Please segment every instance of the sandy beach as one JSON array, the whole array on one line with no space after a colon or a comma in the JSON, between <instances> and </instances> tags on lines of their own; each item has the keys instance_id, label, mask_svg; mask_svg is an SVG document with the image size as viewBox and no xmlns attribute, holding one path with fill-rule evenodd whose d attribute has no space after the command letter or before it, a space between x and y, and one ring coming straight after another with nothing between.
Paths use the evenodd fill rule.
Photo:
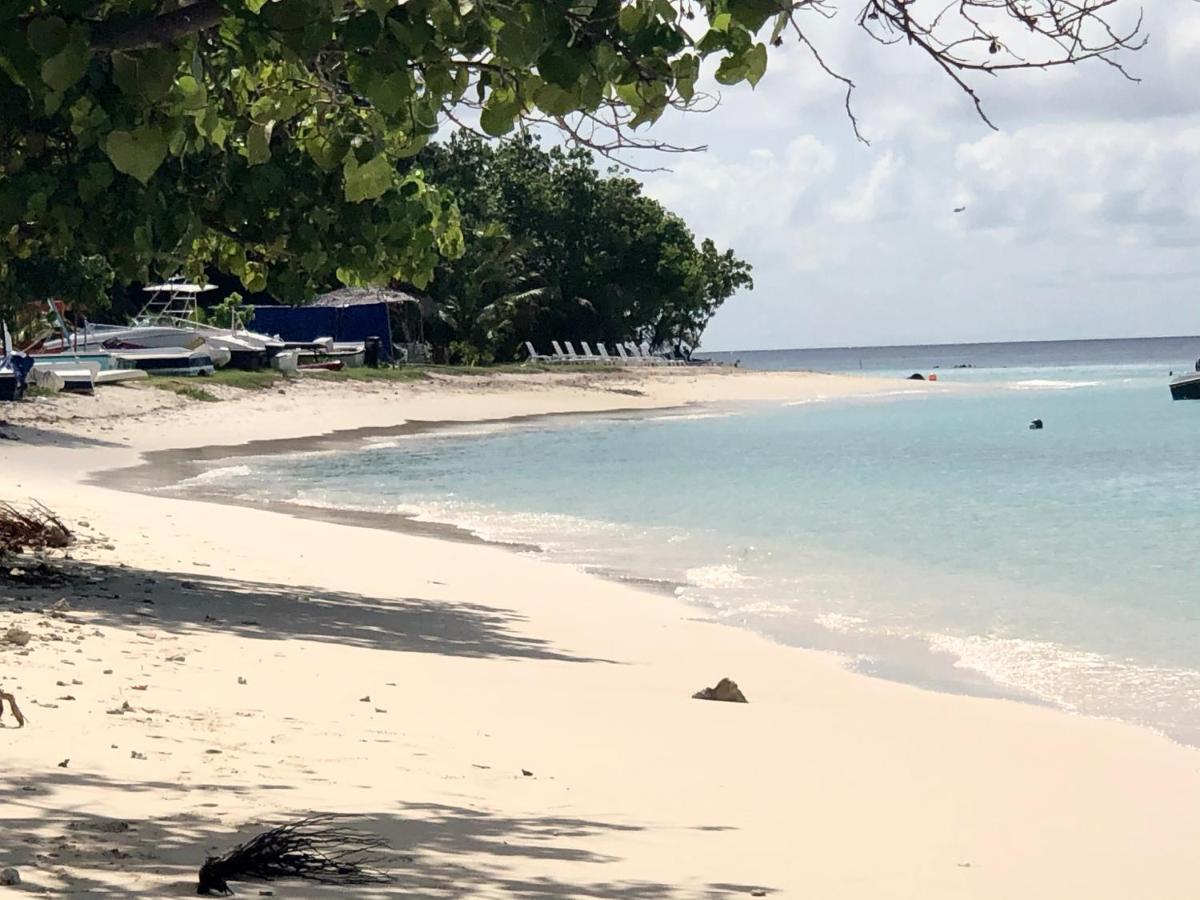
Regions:
<instances>
[{"instance_id":1,"label":"sandy beach","mask_svg":"<svg viewBox=\"0 0 1200 900\"><path fill-rule=\"evenodd\" d=\"M718 404L790 402L949 387L861 377L690 370L436 377L421 382L349 384L308 380L257 393L222 387L221 402L203 403L144 387L109 388L94 398L60 397L1 409L0 500L45 503L78 531L79 543L42 578L31 566L0 578L0 689L15 694L29 722L0 719L1 866L19 869L21 891L147 898L194 895L199 863L271 825L317 812L346 813L348 824L389 840L392 884L350 889L289 882L233 885L240 895L289 897L670 898L1183 898L1196 896L1194 861L1200 838L1200 754L1145 729L1015 702L936 693L849 672L835 656L790 648L721 624L674 599L504 548L133 491L129 475L151 453L183 459L254 441L281 441L410 424ZM735 679L751 701L746 705L693 701L691 694L725 676ZM24 647L1 642L12 627L33 635Z\"/></svg>"}]
</instances>

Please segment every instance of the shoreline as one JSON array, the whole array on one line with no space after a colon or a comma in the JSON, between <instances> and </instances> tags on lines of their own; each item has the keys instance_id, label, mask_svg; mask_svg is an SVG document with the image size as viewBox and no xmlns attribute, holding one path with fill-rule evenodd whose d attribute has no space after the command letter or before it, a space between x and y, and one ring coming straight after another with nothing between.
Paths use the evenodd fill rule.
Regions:
<instances>
[{"instance_id":1,"label":"shoreline","mask_svg":"<svg viewBox=\"0 0 1200 900\"><path fill-rule=\"evenodd\" d=\"M106 889L124 896L185 896L203 850L254 834L254 823L306 810L351 812L413 861L397 863L397 884L358 896L732 898L760 890L782 897L1188 897L1195 840L1200 836L1200 754L1139 728L1012 702L936 693L847 671L827 654L797 649L701 617L685 603L486 544L469 544L75 483L78 471L116 467L143 453L180 447L213 412L203 413L114 446L0 445L16 471L19 498L38 496L93 536L73 553L117 585L81 589L67 624L35 610L63 589L32 590L17 613L0 601L0 628L19 617L38 637L29 656L0 653L2 685L29 699L30 726L0 730L11 756L0 782L27 800L0 810L14 840L0 855L36 886ZM692 701L688 695L724 675L737 679L751 700L746 707ZM355 414L395 415L441 404L459 424L472 403L454 397L421 399L402 410L364 404ZM88 837L94 824L118 819L132 825L121 837ZM323 897L327 891L280 883L277 895ZM596 405L575 392L541 406ZM64 830L74 836L69 851L44 856ZM471 397L479 414L514 399ZM79 701L54 700L74 674ZM267 410L253 428L273 428L286 417ZM122 697L135 707L127 716L105 716ZM113 865L111 844L140 863ZM794 393L813 388L792 378Z\"/></svg>"},{"instance_id":2,"label":"shoreline","mask_svg":"<svg viewBox=\"0 0 1200 900\"><path fill-rule=\"evenodd\" d=\"M485 425L499 429L543 423L567 423L573 420L643 419L715 413L744 414L753 405L703 404L662 408L597 410L584 413L543 413L464 422L460 420L410 421L398 426L368 426L300 437L259 439L231 445L216 445L147 452L137 465L92 473L87 482L101 487L197 502L259 510L328 523L498 548L515 553L534 554L553 563L573 567L589 575L674 599L700 617L728 627L745 630L779 646L829 655L850 672L938 693L1020 702L1075 715L1105 719L1147 729L1185 747L1200 748L1143 724L1117 718L1077 713L1019 687L994 680L984 673L959 667L955 658L912 635L853 636L820 629L816 623L785 628L789 636L771 632L766 625L740 613L740 622L716 618L711 609L682 595L689 583L609 565L557 559L539 544L484 536L463 525L401 512L380 512L351 507L320 506L275 499L253 499L186 482L232 461L278 455L354 452L369 449L375 440L449 434L468 425Z\"/></svg>"}]
</instances>

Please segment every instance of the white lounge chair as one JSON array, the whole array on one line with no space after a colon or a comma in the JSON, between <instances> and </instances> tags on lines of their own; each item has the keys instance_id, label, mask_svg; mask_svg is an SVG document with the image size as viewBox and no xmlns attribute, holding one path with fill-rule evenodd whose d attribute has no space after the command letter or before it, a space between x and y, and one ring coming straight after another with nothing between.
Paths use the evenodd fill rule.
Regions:
<instances>
[{"instance_id":1,"label":"white lounge chair","mask_svg":"<svg viewBox=\"0 0 1200 900\"><path fill-rule=\"evenodd\" d=\"M564 352L558 341L555 340L551 342L554 353L554 359L558 362L567 362L572 358Z\"/></svg>"},{"instance_id":2,"label":"white lounge chair","mask_svg":"<svg viewBox=\"0 0 1200 900\"><path fill-rule=\"evenodd\" d=\"M585 341L580 343L584 352L584 359L588 362L596 364L601 364L606 362L607 357L593 351L589 343Z\"/></svg>"},{"instance_id":3,"label":"white lounge chair","mask_svg":"<svg viewBox=\"0 0 1200 900\"><path fill-rule=\"evenodd\" d=\"M667 360L663 357L653 353L648 344L642 344L639 348L642 357L649 365L661 365L666 364Z\"/></svg>"},{"instance_id":4,"label":"white lounge chair","mask_svg":"<svg viewBox=\"0 0 1200 900\"><path fill-rule=\"evenodd\" d=\"M596 346L601 360L605 363L610 364L617 364L618 360L609 355L605 346L603 343L598 343Z\"/></svg>"},{"instance_id":5,"label":"white lounge chair","mask_svg":"<svg viewBox=\"0 0 1200 900\"><path fill-rule=\"evenodd\" d=\"M577 353L573 346L572 342L568 341L563 341L569 358L573 361L585 361L581 355Z\"/></svg>"},{"instance_id":6,"label":"white lounge chair","mask_svg":"<svg viewBox=\"0 0 1200 900\"><path fill-rule=\"evenodd\" d=\"M539 354L536 350L533 344L529 341L524 341L524 348L528 356L527 362L542 362L553 361L553 357L547 355Z\"/></svg>"}]
</instances>

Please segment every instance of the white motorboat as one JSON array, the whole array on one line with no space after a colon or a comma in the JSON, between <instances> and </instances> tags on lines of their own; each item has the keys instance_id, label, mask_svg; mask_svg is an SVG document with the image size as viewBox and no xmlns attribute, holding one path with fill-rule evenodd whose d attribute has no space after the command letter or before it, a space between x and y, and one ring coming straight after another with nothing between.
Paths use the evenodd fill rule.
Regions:
<instances>
[{"instance_id":1,"label":"white motorboat","mask_svg":"<svg viewBox=\"0 0 1200 900\"><path fill-rule=\"evenodd\" d=\"M252 370L265 367L276 354L286 348L284 342L274 337L248 330L234 316L229 328L196 322L197 295L217 288L210 284L199 285L188 283L179 278L174 278L160 284L150 285L143 289L152 295L135 320L142 325L180 328L201 336L209 346L229 351L230 357L228 364L234 368Z\"/></svg>"}]
</instances>

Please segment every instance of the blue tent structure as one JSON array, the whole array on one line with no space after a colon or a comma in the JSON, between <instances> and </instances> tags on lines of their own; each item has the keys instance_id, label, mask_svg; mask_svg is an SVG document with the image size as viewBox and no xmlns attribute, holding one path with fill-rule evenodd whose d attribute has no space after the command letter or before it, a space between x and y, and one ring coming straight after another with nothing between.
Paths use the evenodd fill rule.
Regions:
<instances>
[{"instance_id":1,"label":"blue tent structure","mask_svg":"<svg viewBox=\"0 0 1200 900\"><path fill-rule=\"evenodd\" d=\"M389 362L393 360L393 344L392 325L393 312L403 308L403 304L416 304L419 310L420 301L416 296L402 291L371 288L343 288L317 297L308 305L296 307L280 306L256 306L248 328L262 333L276 335L289 342L308 342L323 337L331 337L334 341L360 343L371 337L380 338L380 359Z\"/></svg>"}]
</instances>

